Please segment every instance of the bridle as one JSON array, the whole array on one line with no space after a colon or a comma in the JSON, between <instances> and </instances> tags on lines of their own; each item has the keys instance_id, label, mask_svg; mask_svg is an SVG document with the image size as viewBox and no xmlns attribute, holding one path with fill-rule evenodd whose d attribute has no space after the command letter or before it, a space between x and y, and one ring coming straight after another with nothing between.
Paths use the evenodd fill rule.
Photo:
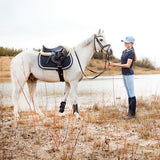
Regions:
<instances>
[{"instance_id":1,"label":"bridle","mask_svg":"<svg viewBox=\"0 0 160 160\"><path fill-rule=\"evenodd\" d=\"M88 70L92 72L98 74L96 76L92 77L87 77L84 72L82 68L81 64L76 51L74 47L73 49L74 51L80 67L82 74L88 79L94 79L101 75L102 74L106 71L106 66L108 59L109 61L109 55L110 57L109 52L111 45L109 44L107 44L103 46L99 39L97 38L100 37L104 37L100 35L96 36L98 35L94 35L94 50L97 51L95 43L96 41L98 43L101 49L100 51L103 52L104 48L108 47L106 51L105 62L104 68L102 72L98 73L89 69Z\"/></svg>"},{"instance_id":2,"label":"bridle","mask_svg":"<svg viewBox=\"0 0 160 160\"><path fill-rule=\"evenodd\" d=\"M106 57L109 53L108 52L111 46L110 44L107 44L103 46L99 39L97 38L100 37L104 37L101 35L96 36L98 35L94 35L94 50L97 51L95 42L97 42L99 45L101 49L100 52L104 52L102 51L107 47L108 47L106 51Z\"/></svg>"}]
</instances>

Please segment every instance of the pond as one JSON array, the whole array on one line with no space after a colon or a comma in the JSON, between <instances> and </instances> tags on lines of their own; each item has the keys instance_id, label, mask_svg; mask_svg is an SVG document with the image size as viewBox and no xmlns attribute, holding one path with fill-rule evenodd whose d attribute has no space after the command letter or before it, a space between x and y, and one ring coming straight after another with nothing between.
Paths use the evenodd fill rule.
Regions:
<instances>
[{"instance_id":1,"label":"pond","mask_svg":"<svg viewBox=\"0 0 160 160\"><path fill-rule=\"evenodd\" d=\"M79 106L83 106L84 108L92 106L95 104L102 105L111 105L115 104L115 105L119 106L122 104L126 104L127 106L127 96L126 91L123 84L122 76L121 75L119 76L108 76L98 77L97 79L93 80L87 80L85 79L79 83L78 88L78 102ZM52 109L56 106L59 106L59 104L63 95L64 89L64 82L52 83L43 82L39 81L37 84L36 93L36 104L42 106L40 107L45 107L45 109ZM160 96L160 74L157 74L153 75L135 75L135 93L137 97L144 97L142 98L148 97L148 98L154 95L159 96ZM0 79L0 106L4 107L13 105L12 102L11 98L12 92L12 86L10 80L6 79ZM68 98L68 100L67 104L70 108L72 105L71 93ZM25 100L24 96L21 100L25 101Z\"/></svg>"}]
</instances>

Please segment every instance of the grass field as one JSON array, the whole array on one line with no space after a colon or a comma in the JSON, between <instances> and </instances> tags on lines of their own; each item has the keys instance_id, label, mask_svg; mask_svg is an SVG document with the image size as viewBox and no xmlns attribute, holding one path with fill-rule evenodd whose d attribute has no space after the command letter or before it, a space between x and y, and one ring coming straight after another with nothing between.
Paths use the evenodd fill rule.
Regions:
<instances>
[{"instance_id":1,"label":"grass field","mask_svg":"<svg viewBox=\"0 0 160 160\"><path fill-rule=\"evenodd\" d=\"M28 159L32 160L39 159L47 160L52 159L63 160L76 159L74 160L84 159L88 160L119 159L139 159L143 160L147 159L156 160L160 159L160 97L154 96L147 99L139 98L137 101L137 119L123 120L122 117L125 113L119 111L116 106L106 106L104 105L101 107L95 104L86 109L84 109L79 113L84 120L78 120L74 118L70 110L66 110L66 118L59 117L58 112L58 105L57 110L47 111L43 111L46 117L41 117L31 112L21 112L19 120L15 121L13 114L13 107L0 108L0 116L1 120L0 125L0 159ZM128 106L123 106L125 109L126 113Z\"/></svg>"}]
</instances>

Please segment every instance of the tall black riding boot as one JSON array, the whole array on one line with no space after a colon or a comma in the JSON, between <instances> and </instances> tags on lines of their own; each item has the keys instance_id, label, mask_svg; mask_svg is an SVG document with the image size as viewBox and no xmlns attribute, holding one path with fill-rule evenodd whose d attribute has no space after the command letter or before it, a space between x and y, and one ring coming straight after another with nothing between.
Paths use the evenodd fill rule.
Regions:
<instances>
[{"instance_id":1,"label":"tall black riding boot","mask_svg":"<svg viewBox=\"0 0 160 160\"><path fill-rule=\"evenodd\" d=\"M123 119L127 119L136 118L136 97L133 97L129 99L130 103L129 101L129 111L127 115L128 116L124 116Z\"/></svg>"},{"instance_id":2,"label":"tall black riding boot","mask_svg":"<svg viewBox=\"0 0 160 160\"><path fill-rule=\"evenodd\" d=\"M136 97L132 97L131 99L132 103L131 108L131 112L132 116L135 116L136 114Z\"/></svg>"},{"instance_id":3,"label":"tall black riding boot","mask_svg":"<svg viewBox=\"0 0 160 160\"><path fill-rule=\"evenodd\" d=\"M131 106L132 102L130 97L129 96L128 101L129 106L128 115L131 113Z\"/></svg>"}]
</instances>

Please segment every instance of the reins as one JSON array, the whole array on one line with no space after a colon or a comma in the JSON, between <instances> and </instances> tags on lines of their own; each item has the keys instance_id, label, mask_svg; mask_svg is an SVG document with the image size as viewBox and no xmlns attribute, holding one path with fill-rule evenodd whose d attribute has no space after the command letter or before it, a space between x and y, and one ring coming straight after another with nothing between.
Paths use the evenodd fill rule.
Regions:
<instances>
[{"instance_id":1,"label":"reins","mask_svg":"<svg viewBox=\"0 0 160 160\"><path fill-rule=\"evenodd\" d=\"M107 61L109 60L106 60L110 57L108 56L106 56L105 61L105 63L103 71L99 73L95 76L94 77L90 77L86 76L86 75L83 70L79 59L76 51L74 47L74 51L77 59L82 73L85 77L85 78L90 79L94 79L101 75L102 74L107 70L106 67ZM90 70L88 70L94 73L98 73L97 72Z\"/></svg>"},{"instance_id":2,"label":"reins","mask_svg":"<svg viewBox=\"0 0 160 160\"><path fill-rule=\"evenodd\" d=\"M108 60L109 62L109 56L110 55L106 54L105 59L105 63L103 71L99 73L89 69L88 70L93 73L96 73L97 75L93 77L90 77L86 76L86 75L83 70L79 59L76 51L74 47L73 49L74 51L79 64L81 71L84 77L85 75L85 78L90 79L94 79L98 77L106 71L107 70L106 65ZM95 39L101 48L101 52L103 52L104 48L107 47L108 47L107 51L106 51L108 54L108 51L111 45L109 44L108 44L104 46L101 44L97 37L101 37L100 36L96 36L95 34L94 39L94 48L96 52L96 50Z\"/></svg>"}]
</instances>

